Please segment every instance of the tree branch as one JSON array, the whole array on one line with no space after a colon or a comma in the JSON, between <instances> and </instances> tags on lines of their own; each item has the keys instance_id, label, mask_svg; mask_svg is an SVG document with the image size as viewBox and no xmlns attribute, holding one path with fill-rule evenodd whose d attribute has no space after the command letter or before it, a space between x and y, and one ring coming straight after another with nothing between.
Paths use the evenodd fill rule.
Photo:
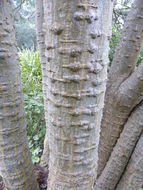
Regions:
<instances>
[{"instance_id":1,"label":"tree branch","mask_svg":"<svg viewBox=\"0 0 143 190\"><path fill-rule=\"evenodd\" d=\"M45 117L46 123L46 133L44 143L44 147L43 154L41 158L41 162L40 164L46 169L48 169L49 156L49 152L48 135L47 130L48 126L46 117L47 119L48 117L47 113L48 111L47 103L46 84L47 78L46 69L46 65L45 48L46 50L45 43L45 38L43 30L44 30L44 11L43 0L37 0L35 1L36 9L36 13L37 31L37 38L39 51L40 55L40 59L42 71L42 85L44 100Z\"/></svg>"},{"instance_id":2,"label":"tree branch","mask_svg":"<svg viewBox=\"0 0 143 190\"><path fill-rule=\"evenodd\" d=\"M126 168L125 172L118 185L116 189L117 190L125 190L123 189L130 190L136 190L140 189L143 185L143 132L142 134L133 153L131 158Z\"/></svg>"},{"instance_id":3,"label":"tree branch","mask_svg":"<svg viewBox=\"0 0 143 190\"><path fill-rule=\"evenodd\" d=\"M118 92L119 100L120 104L124 105L126 107L130 108L131 111L143 98L143 61L142 63L131 75L128 79L124 81L120 87Z\"/></svg>"},{"instance_id":4,"label":"tree branch","mask_svg":"<svg viewBox=\"0 0 143 190\"><path fill-rule=\"evenodd\" d=\"M21 0L20 4L15 8L14 9L14 14L15 14L20 10L22 5L25 1L26 0Z\"/></svg>"},{"instance_id":5,"label":"tree branch","mask_svg":"<svg viewBox=\"0 0 143 190\"><path fill-rule=\"evenodd\" d=\"M130 107L126 105L118 93L120 92L118 87L122 86L127 79L133 72L138 59L138 57L143 41L143 5L142 0L135 0L135 3L130 12L126 23L123 31L121 37L118 47L116 51L112 66L109 74L106 93L104 110L101 128L99 148L98 177L103 170L108 160L115 145L131 112L134 107ZM134 91L137 90L136 85ZM137 101L139 103L141 99Z\"/></svg>"},{"instance_id":6,"label":"tree branch","mask_svg":"<svg viewBox=\"0 0 143 190\"><path fill-rule=\"evenodd\" d=\"M116 186L128 162L133 151L140 136L143 131L143 101L134 111L129 118L126 124L125 125L120 137L116 145L113 150L109 160L106 165L102 173L98 179L97 181L96 188L94 189L99 190L108 190L115 189Z\"/></svg>"},{"instance_id":7,"label":"tree branch","mask_svg":"<svg viewBox=\"0 0 143 190\"><path fill-rule=\"evenodd\" d=\"M117 82L119 86L130 74L131 74L135 67L137 62L141 47L142 47L143 41L143 4L142 0L136 0L128 16L121 36L120 41L116 50L116 52L113 61L112 66L110 70L109 77L110 84L114 82Z\"/></svg>"}]
</instances>

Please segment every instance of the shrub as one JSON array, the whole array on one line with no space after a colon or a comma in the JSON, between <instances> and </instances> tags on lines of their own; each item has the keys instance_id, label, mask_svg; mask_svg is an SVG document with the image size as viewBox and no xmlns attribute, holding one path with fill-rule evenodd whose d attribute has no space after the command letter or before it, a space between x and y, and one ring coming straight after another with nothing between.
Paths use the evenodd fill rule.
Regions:
<instances>
[{"instance_id":1,"label":"shrub","mask_svg":"<svg viewBox=\"0 0 143 190\"><path fill-rule=\"evenodd\" d=\"M42 83L42 76L41 69L40 60L38 52L31 51L29 50L24 50L24 49L19 51L20 62L21 70L21 76L23 87L24 100L27 123L27 130L29 142L30 151L32 152L32 159L34 163L38 163L40 161L40 157L43 149L43 144L45 133L45 129L44 108L43 104Z\"/></svg>"}]
</instances>

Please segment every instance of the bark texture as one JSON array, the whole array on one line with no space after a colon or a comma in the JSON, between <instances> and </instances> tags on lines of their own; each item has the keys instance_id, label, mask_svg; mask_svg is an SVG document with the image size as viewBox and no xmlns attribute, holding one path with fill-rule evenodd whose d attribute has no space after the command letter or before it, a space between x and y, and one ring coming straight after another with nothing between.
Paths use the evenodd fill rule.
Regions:
<instances>
[{"instance_id":1,"label":"bark texture","mask_svg":"<svg viewBox=\"0 0 143 190\"><path fill-rule=\"evenodd\" d=\"M84 190L92 190L95 182L97 170L98 147L100 126L101 121L107 74L108 52L109 46L110 26L112 10L112 5L110 0L98 1L88 0L75 0L71 1L59 0L44 0L44 8L46 36L45 40L46 44L46 59L47 85L46 90L48 113L47 117L48 125L47 135L48 135L50 153L49 162L49 175L48 188L54 190L67 190L71 189Z\"/></svg>"},{"instance_id":2,"label":"bark texture","mask_svg":"<svg viewBox=\"0 0 143 190\"><path fill-rule=\"evenodd\" d=\"M15 38L15 34L13 24L13 18L10 1L8 0L1 0L0 3L0 175L2 176L7 190L38 190L38 186L35 177L33 173L33 167L30 153L28 147L28 143L27 138L25 121L24 112L24 108L22 94L22 89L20 79L20 72L19 63Z\"/></svg>"},{"instance_id":3,"label":"bark texture","mask_svg":"<svg viewBox=\"0 0 143 190\"><path fill-rule=\"evenodd\" d=\"M45 48L45 31L46 33L44 26L44 13L43 0L36 0L35 3L36 7L36 11L37 31L37 38L39 50L40 55L40 59L42 71L42 81L44 102L45 118L46 124L46 128L48 128L47 117L48 119L47 112L48 112L47 105L46 85L46 81L47 77L46 72L46 65ZM48 169L49 155L48 134L47 136L46 134L44 144L44 149L43 154L41 158L41 162L40 164L46 169ZM47 133L47 130L46 131Z\"/></svg>"},{"instance_id":4,"label":"bark texture","mask_svg":"<svg viewBox=\"0 0 143 190\"><path fill-rule=\"evenodd\" d=\"M114 147L127 120L131 113L137 105L141 102L142 98L142 75L141 77L142 70L142 66L136 71L134 71L138 58L139 53L143 43L143 4L142 0L135 0L135 1L126 21L125 26L122 32L121 38L114 57L112 66L109 75L105 100L105 104L103 118L101 126L101 131L99 147L99 159L98 172L98 176L100 176L109 158Z\"/></svg>"},{"instance_id":5,"label":"bark texture","mask_svg":"<svg viewBox=\"0 0 143 190\"><path fill-rule=\"evenodd\" d=\"M122 178L121 179L116 189L117 190L137 190L143 187L143 132L138 142L134 152L133 153L129 163Z\"/></svg>"},{"instance_id":6,"label":"bark texture","mask_svg":"<svg viewBox=\"0 0 143 190\"><path fill-rule=\"evenodd\" d=\"M134 149L143 131L143 103L141 103L134 111L129 118L126 124L125 125L120 137L116 145L113 150L108 162L107 163L102 173L98 179L97 182L95 190L114 190L116 186L124 172L127 164L128 163ZM141 156L140 154L140 159L143 158L142 154ZM143 182L143 177L142 179L142 184ZM132 171L134 173L133 168ZM123 189L121 188L123 190L125 189L123 187Z\"/></svg>"}]
</instances>

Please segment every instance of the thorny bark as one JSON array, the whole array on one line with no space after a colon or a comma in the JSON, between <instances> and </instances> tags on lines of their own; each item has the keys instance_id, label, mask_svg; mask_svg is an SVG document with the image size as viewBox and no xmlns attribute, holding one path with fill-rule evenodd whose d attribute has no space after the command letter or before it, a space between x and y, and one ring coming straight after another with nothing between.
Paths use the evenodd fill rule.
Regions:
<instances>
[{"instance_id":1,"label":"thorny bark","mask_svg":"<svg viewBox=\"0 0 143 190\"><path fill-rule=\"evenodd\" d=\"M13 18L10 1L2 0L0 2L0 174L3 178L5 186L7 190L38 190L38 186L33 172L33 167L30 153L28 147L28 143L27 138L25 121L23 100L22 95L22 89L20 79L20 73L19 62L17 52L13 22L12 18Z\"/></svg>"},{"instance_id":2,"label":"thorny bark","mask_svg":"<svg viewBox=\"0 0 143 190\"><path fill-rule=\"evenodd\" d=\"M44 13L43 0L36 0L35 3L36 7L36 11L37 31L37 38L39 50L40 55L40 59L42 71L42 81L44 102L45 118L46 124L46 128L49 128L48 127L47 121L48 119L48 115L47 117L48 111L47 104L46 85L46 65L45 48L45 38L44 18ZM42 155L40 164L46 169L48 169L49 155L48 134L47 136L46 134L44 144L44 148L43 155ZM47 133L47 129L46 130Z\"/></svg>"},{"instance_id":3,"label":"thorny bark","mask_svg":"<svg viewBox=\"0 0 143 190\"><path fill-rule=\"evenodd\" d=\"M123 29L120 41L118 46L114 57L113 62L109 75L108 79L106 95L105 100L105 104L103 118L101 126L101 131L99 147L99 154L98 177L101 174L107 162L124 126L129 116L136 106L142 99L142 76L138 77L139 70L136 76L136 72L132 74L135 68L140 50L143 43L143 4L142 0L135 0L133 7L130 12L127 18L124 29ZM130 82L135 79L137 86L136 86Z\"/></svg>"},{"instance_id":4,"label":"thorny bark","mask_svg":"<svg viewBox=\"0 0 143 190\"><path fill-rule=\"evenodd\" d=\"M51 171L55 171L50 173L49 188L74 188L78 186L74 178L78 180L83 178L85 183L81 182L83 186L79 186L79 189L93 188L85 185L89 184L88 183L83 176L76 177L76 169L82 169L81 164L86 162L81 160L82 156L77 159L77 155L74 153L84 152L86 137L77 136L75 140L75 129L71 130L70 128L70 121L75 118L74 113L71 118L67 113L71 108L76 110L76 105L79 101L76 100L76 93L73 93L75 88L75 80L81 87L84 83L80 81L80 78L75 78L78 70L84 73L90 66L79 66L81 65L74 61L83 62L82 55L81 46L77 45L79 43L77 39L75 41L76 33L76 29L73 33L73 36L68 36L69 31L73 32L68 24L72 19L71 12L75 9L65 12L60 8L60 1L58 10L56 9L58 6L56 0L52 3L47 0L45 0L45 19L44 23L46 34L46 54L48 75L49 79L45 82L48 85L46 95L49 101L45 104L51 107L49 119L46 115L47 121L47 126L52 127L47 132L45 142L45 153L43 158L48 160L49 148L47 139L52 138L50 159L54 158L54 162L50 161L51 167ZM105 110L103 119L99 151L99 169L98 173L99 177L95 189L96 190L100 189L113 190L116 186L123 174L130 157L143 129L142 122L142 108L140 104L143 98L142 97L143 90L142 86L143 82L142 78L143 64L142 64L134 71L135 67L143 40L143 5L141 0L136 0L134 5L129 15L122 33L121 39L114 58L112 67L109 74L109 79L107 87ZM90 23L90 17L86 16L87 8L82 5L78 6L86 13L76 12L78 18L78 22L82 22L81 31L79 28L79 33L84 32L85 20ZM85 124L82 125L82 119L81 115L86 113L78 113L79 109L76 113L81 128L85 126ZM84 146L83 151L76 151L76 146L82 144ZM83 93L82 89L76 86L76 90L79 94ZM95 35L91 34L92 38L99 39L102 35ZM61 24L66 16L66 21L64 28ZM138 188L142 181L136 178L138 186ZM58 64L58 59L61 63L65 63L64 68L62 68L62 64ZM71 67L67 63L73 59ZM87 105L85 101L81 100L83 106ZM90 166L87 159L85 166L86 167ZM84 36L86 39L80 40L88 42L89 39ZM66 80L62 78L64 73L66 73ZM69 74L74 74L74 77L69 78ZM70 87L67 82L67 79L71 82ZM59 47L63 39L63 46ZM71 7L71 3L67 4L67 6ZM86 89L86 85L84 85L84 93ZM66 118L66 121L62 121L62 118ZM93 52L95 58L97 53ZM52 66L51 62L57 64ZM84 56L85 61L88 55ZM56 55L56 60L52 57ZM97 162L97 153L95 158ZM123 186L123 182L122 181L121 190ZM88 35L86 31L84 35ZM54 86L54 90L50 87ZM70 156L74 157L70 160ZM61 179L65 177L65 181ZM71 181L67 181L70 177ZM66 8L66 3L63 2ZM58 17L58 12L61 17ZM50 15L54 16L51 19ZM121 132L121 135L119 139L118 138ZM125 185L123 190L126 190ZM70 91L70 98L69 95L69 89ZM53 12L53 6L55 9ZM49 7L49 13L47 10ZM66 131L64 127L67 127ZM53 148L55 143L55 149ZM140 155L140 161L142 156ZM59 174L56 173L58 170ZM74 54L79 54L75 56ZM136 123L136 118L138 119ZM136 177L140 175L139 173ZM117 138L118 140L116 145Z\"/></svg>"},{"instance_id":5,"label":"thorny bark","mask_svg":"<svg viewBox=\"0 0 143 190\"><path fill-rule=\"evenodd\" d=\"M46 41L46 55L47 73L48 77L47 82L47 90L48 124L48 136L50 153L49 162L49 179L48 188L53 190L56 189L60 190L67 189L76 189L83 190L92 189L96 178L98 151L97 152L99 138L100 124L102 113L106 80L107 70L108 55L109 37L110 33L109 28L112 11L111 9L112 5L110 0L98 1L85 1L76 0L72 1L58 0L44 0L44 11L46 34L45 43Z\"/></svg>"}]
</instances>

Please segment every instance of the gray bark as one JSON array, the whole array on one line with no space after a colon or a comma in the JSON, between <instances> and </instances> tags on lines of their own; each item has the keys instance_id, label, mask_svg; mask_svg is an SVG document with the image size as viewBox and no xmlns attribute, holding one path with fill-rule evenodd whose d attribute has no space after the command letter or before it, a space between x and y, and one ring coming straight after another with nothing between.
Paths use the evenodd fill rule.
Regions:
<instances>
[{"instance_id":1,"label":"gray bark","mask_svg":"<svg viewBox=\"0 0 143 190\"><path fill-rule=\"evenodd\" d=\"M116 145L113 150L108 162L107 163L102 173L98 179L97 181L96 188L94 189L99 190L114 190L116 186L124 172L127 164L128 163L134 149L143 131L143 101L134 111L129 118L127 122L124 127L124 128ZM143 183L143 179L142 177L142 181Z\"/></svg>"},{"instance_id":2,"label":"gray bark","mask_svg":"<svg viewBox=\"0 0 143 190\"><path fill-rule=\"evenodd\" d=\"M76 0L72 1L58 0L44 0L44 11L46 35L45 41L46 43L46 53L45 51L47 66L47 86L46 90L48 113L47 119L48 123L48 129L47 133L49 142L50 155L49 160L49 179L48 183L49 189L56 189L60 190L73 189L83 190L92 189L96 178L98 151L97 152L99 138L100 124L102 113L107 74L107 70L110 28L112 9L111 0L97 1L80 1Z\"/></svg>"},{"instance_id":3,"label":"gray bark","mask_svg":"<svg viewBox=\"0 0 143 190\"><path fill-rule=\"evenodd\" d=\"M48 111L47 104L46 85L47 76L46 73L46 65L45 48L45 36L44 19L44 13L43 0L37 0L35 1L36 9L36 17L37 25L36 23L37 29L37 38L39 50L40 55L40 59L42 71L42 84L43 88L44 106L45 114L46 128L49 128L48 127L47 121L48 115L47 117ZM47 136L46 134L44 144L44 148L43 155L42 155L40 164L46 169L48 169L49 155L48 134ZM47 129L46 130L47 133Z\"/></svg>"},{"instance_id":4,"label":"gray bark","mask_svg":"<svg viewBox=\"0 0 143 190\"><path fill-rule=\"evenodd\" d=\"M44 14L45 18L41 15L43 8L37 5L37 11L39 8L39 30L43 37L43 24L46 36L42 38L39 37L39 42L42 46L41 57L45 55L46 65L43 71L44 81L43 88L45 101L47 128L47 135L46 133L44 152L41 163L47 166L49 160L49 167L50 171L49 178L49 189L92 189L96 178L97 160L98 155L97 151L103 102L104 96L107 64L107 51L104 51L108 45L109 29L109 24L111 20L111 5L106 1L89 4L93 2L82 2L74 1L72 2L44 0ZM143 68L143 63L136 70L135 68L143 41L143 7L142 0L136 0L129 14L124 28L122 32L121 39L117 49L109 75L104 112L101 130L101 134L99 152L99 162L98 179L94 189L97 190L114 190L121 178L127 179L125 169L129 161L133 151L143 130L142 119L143 106L141 102L143 98L143 82L142 78ZM135 176L136 182L134 188L141 185L141 172ZM126 183L121 182L120 189L126 190L125 184L130 187L128 179ZM136 168L137 172L143 169ZM47 46L43 46L45 40ZM102 17L101 20L95 16ZM92 13L92 9L97 10ZM141 161L142 154L139 158ZM93 122L96 121L94 127ZM37 4L42 1L37 1ZM50 158L49 155L49 148L50 150Z\"/></svg>"},{"instance_id":5,"label":"gray bark","mask_svg":"<svg viewBox=\"0 0 143 190\"><path fill-rule=\"evenodd\" d=\"M137 71L133 74L137 62L139 53L143 43L143 4L142 0L135 0L134 4L129 14L122 33L121 38L114 57L112 67L111 67L108 79L106 95L105 100L105 105L104 109L103 118L101 126L101 131L99 147L99 156L98 175L99 177L102 172L108 160L120 134L123 129L126 122L131 113L137 105L142 99L142 83L141 70ZM132 82L135 78L135 80L132 84ZM142 66L139 68L142 69ZM138 78L138 74L140 75Z\"/></svg>"},{"instance_id":6,"label":"gray bark","mask_svg":"<svg viewBox=\"0 0 143 190\"><path fill-rule=\"evenodd\" d=\"M139 190L143 185L143 134L142 134L133 153L129 163L122 178L121 179L116 189L117 190Z\"/></svg>"},{"instance_id":7,"label":"gray bark","mask_svg":"<svg viewBox=\"0 0 143 190\"><path fill-rule=\"evenodd\" d=\"M119 99L121 104L124 106L129 108L130 110L132 107L132 111L143 99L143 62L142 62L129 77L125 80L123 84L121 84L119 89L118 96Z\"/></svg>"},{"instance_id":8,"label":"gray bark","mask_svg":"<svg viewBox=\"0 0 143 190\"><path fill-rule=\"evenodd\" d=\"M3 178L5 186L7 190L38 190L38 186L33 172L33 167L29 150L28 145L24 112L24 108L22 94L22 89L20 79L20 72L19 63L15 38L15 34L13 24L12 5L11 7L10 1L1 0L0 3L0 174Z\"/></svg>"}]
</instances>

